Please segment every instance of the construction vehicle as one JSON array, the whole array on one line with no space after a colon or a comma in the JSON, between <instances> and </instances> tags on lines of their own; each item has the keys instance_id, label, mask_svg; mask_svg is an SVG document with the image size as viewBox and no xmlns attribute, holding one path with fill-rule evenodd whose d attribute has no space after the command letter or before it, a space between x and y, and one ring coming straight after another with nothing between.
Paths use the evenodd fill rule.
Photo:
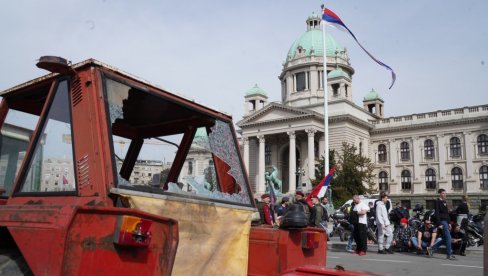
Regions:
<instances>
[{"instance_id":1,"label":"construction vehicle","mask_svg":"<svg viewBox=\"0 0 488 276\"><path fill-rule=\"evenodd\" d=\"M1 92L0 117L0 274L17 275L212 275L356 275L326 268L326 235L324 230L312 228L279 229L264 225L250 226L257 211L240 153L231 116L204 106L98 61L91 59L72 65L63 58L45 56L36 65L51 73Z\"/></svg>"}]
</instances>

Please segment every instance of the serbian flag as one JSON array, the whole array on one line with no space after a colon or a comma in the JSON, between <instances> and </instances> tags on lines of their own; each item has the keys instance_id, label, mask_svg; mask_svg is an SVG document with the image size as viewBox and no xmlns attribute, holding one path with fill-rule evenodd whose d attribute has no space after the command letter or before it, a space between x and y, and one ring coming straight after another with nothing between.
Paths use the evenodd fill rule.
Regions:
<instances>
[{"instance_id":1,"label":"serbian flag","mask_svg":"<svg viewBox=\"0 0 488 276\"><path fill-rule=\"evenodd\" d=\"M306 198L306 203L307 201L308 205L312 207L313 205L311 201L311 197L315 195L320 198L324 196L331 181L333 177L334 173L336 169L336 165L334 165L334 167L330 170L328 175L321 180L320 182L312 191Z\"/></svg>"},{"instance_id":2,"label":"serbian flag","mask_svg":"<svg viewBox=\"0 0 488 276\"><path fill-rule=\"evenodd\" d=\"M328 25L343 30L345 30L351 34L351 35L358 44L375 62L384 67L390 71L391 71L392 79L391 85L390 85L389 89L391 89L394 84L396 79L396 75L393 69L389 66L377 59L370 53L361 45L356 37L352 32L336 14L330 10L324 7L323 8L322 21Z\"/></svg>"}]
</instances>

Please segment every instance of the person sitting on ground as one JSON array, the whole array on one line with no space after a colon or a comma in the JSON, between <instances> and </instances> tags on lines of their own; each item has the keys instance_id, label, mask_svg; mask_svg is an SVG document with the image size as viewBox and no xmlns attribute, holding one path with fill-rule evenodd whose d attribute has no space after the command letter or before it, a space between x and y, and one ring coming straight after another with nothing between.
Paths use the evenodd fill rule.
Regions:
<instances>
[{"instance_id":1,"label":"person sitting on ground","mask_svg":"<svg viewBox=\"0 0 488 276\"><path fill-rule=\"evenodd\" d=\"M458 224L454 224L452 228L451 237L451 241L453 253L457 250L459 250L459 255L464 256L466 256L465 251L467 246L467 242L465 236L465 234L460 231L460 225Z\"/></svg>"},{"instance_id":2,"label":"person sitting on ground","mask_svg":"<svg viewBox=\"0 0 488 276\"><path fill-rule=\"evenodd\" d=\"M437 237L437 230L438 228L433 225L430 217L428 217L424 220L424 224L418 229L417 233L417 237L412 237L411 240L413 247L417 248L417 254L423 254L425 248L429 256L433 256L433 252L438 249L442 242L442 238Z\"/></svg>"},{"instance_id":3,"label":"person sitting on ground","mask_svg":"<svg viewBox=\"0 0 488 276\"><path fill-rule=\"evenodd\" d=\"M413 228L408 225L408 221L405 217L400 220L400 226L396 228L393 235L393 239L392 244L396 250L396 251L401 252L408 252L411 247L412 249L412 243L410 238L415 237L415 232Z\"/></svg>"}]
</instances>

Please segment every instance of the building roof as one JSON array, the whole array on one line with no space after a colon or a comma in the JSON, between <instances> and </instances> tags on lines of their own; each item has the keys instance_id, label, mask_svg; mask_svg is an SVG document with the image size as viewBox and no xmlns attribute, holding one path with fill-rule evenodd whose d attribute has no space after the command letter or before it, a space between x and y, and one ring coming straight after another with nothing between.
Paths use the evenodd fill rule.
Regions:
<instances>
[{"instance_id":1,"label":"building roof","mask_svg":"<svg viewBox=\"0 0 488 276\"><path fill-rule=\"evenodd\" d=\"M378 100L384 101L383 100L379 94L380 93L376 92L373 88L364 98L363 101L367 101Z\"/></svg>"},{"instance_id":2,"label":"building roof","mask_svg":"<svg viewBox=\"0 0 488 276\"><path fill-rule=\"evenodd\" d=\"M347 72L343 71L341 67L337 67L337 68L328 73L328 78L333 78L342 77L346 78L350 80L351 78Z\"/></svg>"},{"instance_id":3,"label":"building roof","mask_svg":"<svg viewBox=\"0 0 488 276\"><path fill-rule=\"evenodd\" d=\"M315 56L323 56L323 44L322 31L319 29L309 29L296 40L291 46L288 52L287 59L292 59L296 56L298 47L301 47L302 51L304 51L304 56L311 56L311 50L313 49ZM326 40L327 56L332 57L336 55L336 51L344 51L344 48L330 35L326 33Z\"/></svg>"},{"instance_id":4,"label":"building roof","mask_svg":"<svg viewBox=\"0 0 488 276\"><path fill-rule=\"evenodd\" d=\"M256 84L246 92L246 96L254 96L258 95L262 96L267 97L267 96L266 92L262 89Z\"/></svg>"}]
</instances>

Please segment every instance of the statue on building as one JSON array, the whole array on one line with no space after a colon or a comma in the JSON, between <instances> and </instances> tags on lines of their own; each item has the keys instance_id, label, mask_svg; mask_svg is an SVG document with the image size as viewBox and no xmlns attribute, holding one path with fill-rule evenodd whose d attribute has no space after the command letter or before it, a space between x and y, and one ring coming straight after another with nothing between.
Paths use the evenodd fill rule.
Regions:
<instances>
[{"instance_id":1,"label":"statue on building","mask_svg":"<svg viewBox=\"0 0 488 276\"><path fill-rule=\"evenodd\" d=\"M266 186L266 190L267 194L269 191L269 187L272 187L274 190L276 195L279 196L282 194L282 182L278 177L279 172L275 166L272 166L272 171L270 172L266 172L265 174Z\"/></svg>"}]
</instances>

